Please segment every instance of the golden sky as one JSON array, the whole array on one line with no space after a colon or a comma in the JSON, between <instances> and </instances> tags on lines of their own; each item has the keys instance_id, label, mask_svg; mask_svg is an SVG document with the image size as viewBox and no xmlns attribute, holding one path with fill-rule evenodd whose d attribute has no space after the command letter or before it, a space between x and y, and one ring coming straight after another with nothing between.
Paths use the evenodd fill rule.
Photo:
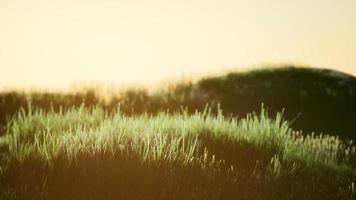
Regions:
<instances>
[{"instance_id":1,"label":"golden sky","mask_svg":"<svg viewBox=\"0 0 356 200\"><path fill-rule=\"evenodd\" d=\"M297 63L334 69L356 74L356 0L199 0L140 0L0 0L0 87L17 86L25 87L36 86L67 86L73 83L92 81L109 83L136 82L152 82L171 77L217 71L222 69L266 63Z\"/></svg>"}]
</instances>

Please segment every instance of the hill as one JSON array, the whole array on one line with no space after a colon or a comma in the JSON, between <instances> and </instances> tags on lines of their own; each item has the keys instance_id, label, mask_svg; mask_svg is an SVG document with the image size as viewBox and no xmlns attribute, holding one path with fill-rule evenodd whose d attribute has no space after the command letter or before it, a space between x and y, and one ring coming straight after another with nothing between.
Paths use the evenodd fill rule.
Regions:
<instances>
[{"instance_id":1,"label":"hill","mask_svg":"<svg viewBox=\"0 0 356 200\"><path fill-rule=\"evenodd\" d=\"M266 105L271 112L277 112L285 109L285 117L289 120L293 120L292 128L310 133L311 132L331 134L335 134L344 138L356 139L356 77L336 71L305 68L286 67L288 68L266 69L256 70L243 73L231 73L224 76L208 78L198 81L199 89L208 95L208 99L221 103L221 107L227 114L231 113L240 116L244 116L249 112L259 110L262 102Z\"/></svg>"},{"instance_id":2,"label":"hill","mask_svg":"<svg viewBox=\"0 0 356 200\"><path fill-rule=\"evenodd\" d=\"M128 89L124 91L119 91L105 100L93 90L89 89L83 92L71 93L39 92L25 93L17 91L0 93L0 126L5 127L7 121L22 107L26 110L30 100L32 107L40 108L45 111L52 111L57 112L80 106L90 107L99 105L109 112L116 110L119 104L121 111L128 115L138 115L145 112L153 114L163 111L175 112L180 111L182 107L187 108L188 112L192 113L196 110L202 111L208 103L212 107L220 107L225 115L230 116L245 117L248 112L259 112L262 103L267 108L271 114L284 110L284 117L292 122L291 127L296 130L303 130L306 134L311 132L335 135L344 138L356 140L356 91L356 77L336 71L321 69L304 68L289 66L279 68L264 68L243 72L235 72L220 76L205 77L196 82L176 83L151 93L144 89Z\"/></svg>"},{"instance_id":3,"label":"hill","mask_svg":"<svg viewBox=\"0 0 356 200\"><path fill-rule=\"evenodd\" d=\"M2 126L0 133L0 199L274 199L355 199L356 165L356 148L353 142L346 139L355 139L356 99L355 77L335 71L304 68L286 67L271 69L262 69L203 78L195 82L177 83L152 92L145 89L129 89L116 92L108 96L100 95L98 90L90 89L79 92L4 92L0 94L0 122ZM277 112L286 109L283 114ZM320 131L327 134L319 135Z\"/></svg>"},{"instance_id":4,"label":"hill","mask_svg":"<svg viewBox=\"0 0 356 200\"><path fill-rule=\"evenodd\" d=\"M99 107L87 109L82 106L62 113L57 113L31 109L27 112L20 111L8 126L6 134L0 137L0 199L150 199L181 199L210 200L223 199L298 200L302 199L319 200L329 199L348 200L355 199L356 165L356 149L352 144L329 136L316 136L310 135L305 137L289 128L288 122L283 121L280 113L271 120L263 109L260 115L250 115L244 119L230 119L220 114L212 116L209 109L190 115L185 111L176 114L160 113L154 116L142 115L126 117L120 110L109 114Z\"/></svg>"}]
</instances>

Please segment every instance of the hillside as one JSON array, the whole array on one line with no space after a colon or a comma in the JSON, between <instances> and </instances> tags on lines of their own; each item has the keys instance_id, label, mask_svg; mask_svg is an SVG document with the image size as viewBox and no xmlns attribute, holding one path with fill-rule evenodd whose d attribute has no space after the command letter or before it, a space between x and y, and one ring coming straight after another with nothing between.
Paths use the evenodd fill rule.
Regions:
<instances>
[{"instance_id":1,"label":"hillside","mask_svg":"<svg viewBox=\"0 0 356 200\"><path fill-rule=\"evenodd\" d=\"M220 199L269 200L298 200L302 199L315 200L333 199L344 200L354 199L356 178L355 163L356 149L352 144L329 136L318 137L310 135L306 137L290 129L288 122L284 121L279 113L271 120L263 108L260 115L250 115L244 119L239 120L227 118L220 114L211 116L211 110L207 109L203 112L190 115L185 111L176 114L160 113L155 116L143 115L127 117L119 110L110 114L106 113L102 108L87 109L82 106L63 113L46 113L37 109L18 113L8 127L7 133L0 138L0 199L87 199L173 199L216 200Z\"/></svg>"},{"instance_id":2,"label":"hillside","mask_svg":"<svg viewBox=\"0 0 356 200\"><path fill-rule=\"evenodd\" d=\"M22 107L26 110L30 100L32 106L48 111L52 110L57 112L82 105L89 107L99 105L109 112L116 110L119 104L121 111L128 115L134 115L146 112L154 114L163 111L177 112L186 107L189 112L202 111L208 103L212 107L220 106L226 116L245 117L247 113L260 110L262 102L271 114L284 110L284 115L286 119L292 122L291 127L297 130L302 130L306 133L312 132L336 135L348 139L356 139L356 92L356 77L335 71L307 68L287 67L280 68L264 68L243 72L230 73L222 76L209 77L203 78L196 82L180 83L165 87L161 90L151 93L144 89L130 89L118 92L105 101L95 90L73 93L52 93L41 92L23 93L19 91L0 93L0 125L4 127L7 121Z\"/></svg>"},{"instance_id":3,"label":"hillside","mask_svg":"<svg viewBox=\"0 0 356 200\"><path fill-rule=\"evenodd\" d=\"M350 75L344 74L336 71L315 69L287 67L289 68L269 69L264 69L251 71L243 73L231 73L225 76L202 79L198 84L200 90L207 94L209 99L220 102L222 108L227 114L232 113L239 116L245 116L247 112L258 111L263 102L271 112L278 112L285 109L285 117L289 120L293 120L292 127L309 133L311 132L331 134L335 134L344 138L356 139L356 78Z\"/></svg>"},{"instance_id":4,"label":"hillside","mask_svg":"<svg viewBox=\"0 0 356 200\"><path fill-rule=\"evenodd\" d=\"M286 67L253 70L203 78L195 82L177 83L152 92L145 89L126 89L107 96L100 95L99 91L92 89L75 92L4 92L0 94L0 199L247 199L275 200L294 199L340 199L349 200L356 198L356 146L350 139L356 140L356 84L355 77L335 71L304 68Z\"/></svg>"}]
</instances>

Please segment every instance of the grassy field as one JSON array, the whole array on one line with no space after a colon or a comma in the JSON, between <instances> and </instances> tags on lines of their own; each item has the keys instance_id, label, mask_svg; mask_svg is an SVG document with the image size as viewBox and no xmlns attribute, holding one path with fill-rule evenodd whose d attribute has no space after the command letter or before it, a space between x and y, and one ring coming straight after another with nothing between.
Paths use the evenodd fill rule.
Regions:
<instances>
[{"instance_id":1,"label":"grassy field","mask_svg":"<svg viewBox=\"0 0 356 200\"><path fill-rule=\"evenodd\" d=\"M271 117L262 106L260 114L251 114L242 119L225 117L220 109L216 111L206 108L201 112L190 113L183 109L179 112L171 113L161 112L155 115L145 113L134 116L126 116L119 108L109 113L99 106L87 108L83 105L79 107L57 112L48 112L28 106L27 112L23 109L15 115L7 125L4 133L0 140L0 199L263 199L267 200L306 199L355 199L356 165L356 150L352 142L325 135L303 135L291 129L289 123L283 120L281 113Z\"/></svg>"},{"instance_id":2,"label":"grassy field","mask_svg":"<svg viewBox=\"0 0 356 200\"><path fill-rule=\"evenodd\" d=\"M163 111L178 112L182 107L187 107L189 113L191 114L198 110L202 112L206 104L216 108L219 103L224 115L243 118L250 112L259 112L262 103L268 106L270 114L275 114L285 108L284 117L293 123L289 124L293 129L302 130L304 134L321 133L337 136L344 139L351 139L356 140L356 77L335 71L318 69L285 66L281 68L264 68L241 72L232 72L224 75L204 77L195 81L177 82L170 85L164 85L159 89L150 91L145 88L129 88L116 90L111 88L114 92L102 95L96 88L71 92L38 91L26 92L19 90L0 92L0 130L5 128L7 121L21 108L27 109L27 102L31 101L33 107L40 108L46 112L52 111L59 112L60 108L65 110L80 106L84 103L84 107L89 107L99 105L109 112L115 111L120 104L121 111L127 115L139 115L146 112L152 114L156 114Z\"/></svg>"},{"instance_id":3,"label":"grassy field","mask_svg":"<svg viewBox=\"0 0 356 200\"><path fill-rule=\"evenodd\" d=\"M356 199L356 147L354 143L356 136L356 77L335 71L305 68L286 67L262 69L209 77L192 82L180 82L151 91L144 88L119 90L104 95L94 88L74 92L14 91L4 91L0 93L0 199L174 199L233 199L294 200Z\"/></svg>"}]
</instances>

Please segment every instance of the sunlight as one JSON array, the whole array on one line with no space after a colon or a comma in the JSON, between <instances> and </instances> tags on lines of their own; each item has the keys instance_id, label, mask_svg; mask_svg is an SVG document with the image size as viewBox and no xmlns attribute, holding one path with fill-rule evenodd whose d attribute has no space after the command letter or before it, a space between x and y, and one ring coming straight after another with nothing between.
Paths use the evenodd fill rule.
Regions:
<instances>
[{"instance_id":1,"label":"sunlight","mask_svg":"<svg viewBox=\"0 0 356 200\"><path fill-rule=\"evenodd\" d=\"M300 63L316 67L331 68L356 74L356 27L355 1L334 1L316 0L312 2L305 0L294 2L275 0L262 3L255 0L225 1L179 1L169 2L161 0L149 1L84 1L80 0L72 1L33 1L5 0L0 2L0 23L2 27L0 34L0 87L9 86L25 87L30 86L66 86L76 83L91 81L110 83L152 83L166 78L217 71L223 68L235 68L263 63Z\"/></svg>"}]
</instances>

